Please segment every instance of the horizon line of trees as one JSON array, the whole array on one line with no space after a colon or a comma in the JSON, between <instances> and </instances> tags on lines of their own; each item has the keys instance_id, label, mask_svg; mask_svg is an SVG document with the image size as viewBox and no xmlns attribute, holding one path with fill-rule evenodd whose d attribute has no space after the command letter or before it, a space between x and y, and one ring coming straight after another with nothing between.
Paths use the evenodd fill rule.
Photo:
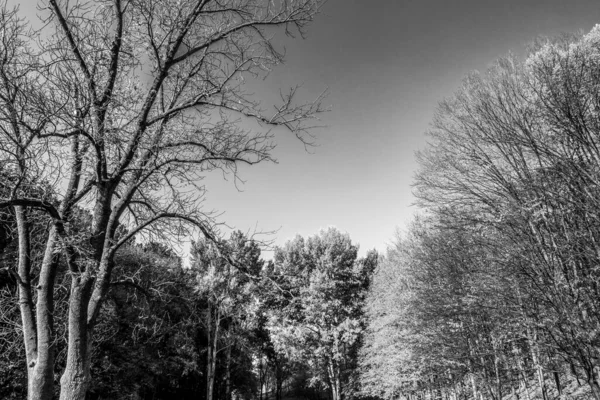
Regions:
<instances>
[{"instance_id":1,"label":"horizon line of trees","mask_svg":"<svg viewBox=\"0 0 600 400\"><path fill-rule=\"evenodd\" d=\"M356 391L356 365L365 321L362 306L378 256L373 250L364 258L358 258L358 247L351 242L350 237L332 227L307 238L298 237L275 250L274 260L265 261L261 257L261 245L238 230L233 232L228 240L217 245L205 238L193 242L189 267L184 267L181 258L167 246L158 242L138 243L131 241L120 250L115 260L120 272L114 275L92 347L92 370L93 378L86 399L211 399L282 399L286 392L318 400L350 398ZM4 399L23 399L27 394L27 370L18 305L14 300L18 292L17 277L10 270L18 255L14 216L4 212L0 225L6 239L0 247L0 357L0 396ZM68 313L68 267L61 263L56 279L59 287L55 301L55 318L62 321ZM66 364L67 328L63 325L57 331L55 376L59 377ZM42 225L32 238L37 244L48 233ZM90 224L91 215L82 210L80 214L81 225ZM59 387L55 384L53 396L57 396Z\"/></svg>"}]
</instances>

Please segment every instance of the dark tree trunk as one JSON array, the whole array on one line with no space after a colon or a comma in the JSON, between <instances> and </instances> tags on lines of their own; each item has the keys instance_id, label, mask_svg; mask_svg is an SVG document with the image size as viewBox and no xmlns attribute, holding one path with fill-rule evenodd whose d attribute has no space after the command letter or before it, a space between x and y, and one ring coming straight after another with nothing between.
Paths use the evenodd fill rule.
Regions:
<instances>
[{"instance_id":1,"label":"dark tree trunk","mask_svg":"<svg viewBox=\"0 0 600 400\"><path fill-rule=\"evenodd\" d=\"M207 323L209 334L209 345L207 353L207 400L212 400L214 395L214 386L216 366L217 347L218 343L219 325L220 314L217 307L214 323L214 332L211 338L210 332L212 328L212 307L209 307L208 318L208 323Z\"/></svg>"},{"instance_id":2,"label":"dark tree trunk","mask_svg":"<svg viewBox=\"0 0 600 400\"><path fill-rule=\"evenodd\" d=\"M559 396L562 395L562 388L560 380L560 376L558 371L553 371L554 379Z\"/></svg>"},{"instance_id":3,"label":"dark tree trunk","mask_svg":"<svg viewBox=\"0 0 600 400\"><path fill-rule=\"evenodd\" d=\"M231 400L232 389L231 380L231 352L233 344L231 343L230 343L227 348L226 355L226 360L225 383L225 400Z\"/></svg>"}]
</instances>

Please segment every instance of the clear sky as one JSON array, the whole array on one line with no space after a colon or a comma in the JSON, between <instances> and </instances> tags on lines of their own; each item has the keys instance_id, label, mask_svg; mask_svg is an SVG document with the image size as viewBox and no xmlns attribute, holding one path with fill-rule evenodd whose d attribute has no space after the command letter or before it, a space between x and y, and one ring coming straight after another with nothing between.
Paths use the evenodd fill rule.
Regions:
<instances>
[{"instance_id":1,"label":"clear sky","mask_svg":"<svg viewBox=\"0 0 600 400\"><path fill-rule=\"evenodd\" d=\"M281 244L299 234L306 236L332 225L348 233L361 247L361 255L371 248L383 250L393 237L396 227L403 229L414 212L411 184L416 166L414 152L425 146L425 136L437 102L455 92L465 75L474 70L484 71L495 59L508 53L523 54L535 37L556 35L565 32L589 31L600 19L600 2L592 0L329 0L322 13L310 27L306 41L285 41L287 60L264 84L272 91L298 83L304 84L305 93L316 95L327 86L331 93L327 101L333 110L322 118L327 128L316 131L318 146L307 153L300 143L281 135L275 154L280 164L266 164L243 169L241 175L246 181L239 193L230 182L213 179L206 181L209 192L206 206L224 210L223 220L245 231L256 227L265 230L279 229L274 243Z\"/></svg>"},{"instance_id":2,"label":"clear sky","mask_svg":"<svg viewBox=\"0 0 600 400\"><path fill-rule=\"evenodd\" d=\"M287 62L272 73L257 92L266 97L300 82L307 97L316 96L327 87L330 92L327 102L333 110L322 118L327 128L316 131L318 146L306 152L301 143L285 132L278 132L277 164L264 164L241 169L241 176L247 183L237 187L217 175L208 177L206 208L224 211L221 220L242 231L277 230L274 244L281 244L299 234L306 236L332 225L348 233L361 247L361 255L371 248L384 250L397 228L403 229L414 212L411 184L416 165L414 153L425 145L425 134L438 101L452 94L466 74L474 70L485 70L495 59L508 53L523 54L527 45L537 36L550 36L566 32L589 31L600 19L600 1L590 0L329 0L309 30L307 40L292 40L280 35L275 40L287 49ZM34 1L21 4L22 11L30 15L35 13Z\"/></svg>"}]
</instances>

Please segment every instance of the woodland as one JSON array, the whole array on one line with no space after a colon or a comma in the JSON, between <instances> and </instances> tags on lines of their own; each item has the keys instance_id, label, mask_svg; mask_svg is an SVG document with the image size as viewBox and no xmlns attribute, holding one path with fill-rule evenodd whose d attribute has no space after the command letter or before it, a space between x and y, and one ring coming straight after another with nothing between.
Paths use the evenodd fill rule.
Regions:
<instances>
[{"instance_id":1,"label":"woodland","mask_svg":"<svg viewBox=\"0 0 600 400\"><path fill-rule=\"evenodd\" d=\"M249 232L223 230L219 214L208 213L201 203L209 190L200 181L213 171L235 176L239 166L271 161L278 134L290 134L310 146L323 106L323 93L308 102L299 101L299 88L281 92L280 103L267 107L245 86L248 78L268 79L268 72L286 59L272 40L278 31L301 39L323 4L317 0L104 0L76 2L49 0L40 2L40 23L34 26L6 2L0 6L0 398L39 400L163 399L466 400L600 399L600 26L585 34L536 40L525 57L501 57L487 72L470 74L457 91L438 106L413 185L420 210L405 232L399 232L383 255L372 249L359 258L359 247L347 234L333 227L273 247ZM192 239L190 253L182 255L176 244Z\"/></svg>"}]
</instances>

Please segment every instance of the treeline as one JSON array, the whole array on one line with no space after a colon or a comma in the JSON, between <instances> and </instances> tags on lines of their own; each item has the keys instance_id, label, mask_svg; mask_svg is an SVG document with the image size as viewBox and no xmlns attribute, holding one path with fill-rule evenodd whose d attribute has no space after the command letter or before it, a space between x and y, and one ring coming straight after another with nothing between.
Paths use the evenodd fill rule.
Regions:
<instances>
[{"instance_id":1,"label":"treeline","mask_svg":"<svg viewBox=\"0 0 600 400\"><path fill-rule=\"evenodd\" d=\"M233 232L229 239L217 244L203 238L193 244L189 267L184 267L180 258L166 245L154 242L141 244L131 241L118 252L115 260L117 272L113 277L92 344L92 382L87 395L87 399L281 399L285 393L316 399L329 397L336 400L358 391L357 366L359 344L364 326L363 304L372 273L377 264L377 253L371 252L364 258L357 258L357 248L346 234L331 228L306 239L299 236L276 250L273 261L263 261L259 244L240 232ZM5 212L0 226L3 240L0 249L0 397L4 399L23 399L27 393L27 367L19 312L17 275L12 272L18 253L13 213ZM57 321L68 320L69 272L63 260L58 270L54 314ZM66 363L67 326L62 323L56 325L55 395L58 395L59 379ZM33 228L32 243L43 243L47 234L43 215ZM89 223L91 216L81 209L79 219L83 231ZM32 282L38 281L33 270Z\"/></svg>"},{"instance_id":2,"label":"treeline","mask_svg":"<svg viewBox=\"0 0 600 400\"><path fill-rule=\"evenodd\" d=\"M533 399L532 385L537 388L537 397L545 399L564 392L567 383L586 385L593 398L600 399L600 224L600 26L585 35L538 41L523 62L513 56L499 60L487 73L470 75L456 94L439 105L429 136L429 147L421 153L415 188L423 212L406 234L396 240L375 275L366 310L369 322L361 360L361 380L367 393L378 396L496 399L512 394Z\"/></svg>"}]
</instances>

